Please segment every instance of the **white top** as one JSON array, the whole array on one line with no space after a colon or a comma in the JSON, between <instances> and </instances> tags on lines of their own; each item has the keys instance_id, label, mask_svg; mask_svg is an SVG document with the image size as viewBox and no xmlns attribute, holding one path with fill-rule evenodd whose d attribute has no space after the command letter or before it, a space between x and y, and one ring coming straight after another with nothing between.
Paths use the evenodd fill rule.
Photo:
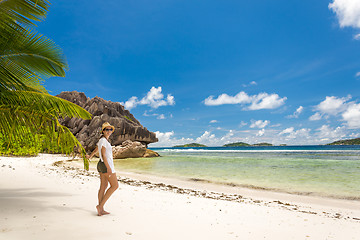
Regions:
<instances>
[{"instance_id":1,"label":"white top","mask_svg":"<svg viewBox=\"0 0 360 240\"><path fill-rule=\"evenodd\" d=\"M102 147L105 147L105 156L109 165L111 169L112 173L116 173L115 172L113 161L113 158L112 147L105 137L102 137L97 144L100 158L102 162L104 162L101 151Z\"/></svg>"}]
</instances>

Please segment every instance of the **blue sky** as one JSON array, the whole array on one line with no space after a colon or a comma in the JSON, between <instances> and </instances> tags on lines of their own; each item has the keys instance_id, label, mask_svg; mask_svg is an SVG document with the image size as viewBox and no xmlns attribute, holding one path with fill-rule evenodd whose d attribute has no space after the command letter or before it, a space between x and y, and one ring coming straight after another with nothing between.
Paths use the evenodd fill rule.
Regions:
<instances>
[{"instance_id":1,"label":"blue sky","mask_svg":"<svg viewBox=\"0 0 360 240\"><path fill-rule=\"evenodd\" d=\"M63 50L70 67L65 78L51 78L46 81L45 86L54 95L64 91L79 91L91 98L97 96L115 102L121 102L148 129L157 133L159 141L151 147L197 142L212 146L218 146L231 142L241 141L250 143L265 142L276 144L325 144L337 139L360 137L360 1L356 0L250 1L176 0L130 1L61 0L52 2L47 19L38 25L38 31L55 41Z\"/></svg>"}]
</instances>

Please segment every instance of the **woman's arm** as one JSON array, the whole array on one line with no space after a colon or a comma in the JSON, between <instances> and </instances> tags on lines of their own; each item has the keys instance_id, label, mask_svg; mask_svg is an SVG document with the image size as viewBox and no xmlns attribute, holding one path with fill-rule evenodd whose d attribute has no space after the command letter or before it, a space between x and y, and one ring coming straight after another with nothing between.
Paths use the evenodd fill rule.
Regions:
<instances>
[{"instance_id":1,"label":"woman's arm","mask_svg":"<svg viewBox=\"0 0 360 240\"><path fill-rule=\"evenodd\" d=\"M108 163L106 156L106 148L103 146L101 149L102 158L105 165L107 169L107 173L111 174L112 172L112 171Z\"/></svg>"},{"instance_id":2,"label":"woman's arm","mask_svg":"<svg viewBox=\"0 0 360 240\"><path fill-rule=\"evenodd\" d=\"M98 146L96 146L96 148L94 150L90 155L86 155L87 158L90 159L96 154L97 151L98 153Z\"/></svg>"}]
</instances>

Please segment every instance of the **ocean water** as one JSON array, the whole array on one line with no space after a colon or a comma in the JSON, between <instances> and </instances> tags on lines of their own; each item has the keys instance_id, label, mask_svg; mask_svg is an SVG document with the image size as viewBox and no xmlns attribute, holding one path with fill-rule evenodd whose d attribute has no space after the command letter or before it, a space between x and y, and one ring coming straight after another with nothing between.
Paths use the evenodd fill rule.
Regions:
<instances>
[{"instance_id":1,"label":"ocean water","mask_svg":"<svg viewBox=\"0 0 360 240\"><path fill-rule=\"evenodd\" d=\"M272 147L235 147L229 148L219 147L197 148L151 148L162 156L155 158L123 159L115 160L115 168L119 170L150 174L168 177L197 180L202 180L217 183L252 188L256 188L298 194L360 200L360 146L276 146Z\"/></svg>"}]
</instances>

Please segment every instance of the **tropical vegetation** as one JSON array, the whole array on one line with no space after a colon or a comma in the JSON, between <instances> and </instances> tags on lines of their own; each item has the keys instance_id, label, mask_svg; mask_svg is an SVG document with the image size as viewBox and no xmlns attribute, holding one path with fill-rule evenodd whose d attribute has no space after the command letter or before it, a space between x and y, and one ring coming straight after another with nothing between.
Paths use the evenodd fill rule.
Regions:
<instances>
[{"instance_id":1,"label":"tropical vegetation","mask_svg":"<svg viewBox=\"0 0 360 240\"><path fill-rule=\"evenodd\" d=\"M250 144L242 142L235 142L237 143L232 143L223 145L223 147L233 147L246 146L250 146Z\"/></svg>"},{"instance_id":2,"label":"tropical vegetation","mask_svg":"<svg viewBox=\"0 0 360 240\"><path fill-rule=\"evenodd\" d=\"M180 145L172 146L175 148L180 148L185 147L183 148L194 147L207 147L206 145L195 143L189 143L191 144Z\"/></svg>"},{"instance_id":3,"label":"tropical vegetation","mask_svg":"<svg viewBox=\"0 0 360 240\"><path fill-rule=\"evenodd\" d=\"M69 154L76 150L82 153L85 168L88 168L88 161L85 156L85 150L69 129L59 123L59 118L76 117L90 119L91 115L87 111L72 103L49 94L42 84L46 78L55 76L64 77L68 66L61 49L50 39L34 31L35 22L44 20L48 11L49 4L48 0L0 0L0 154L32 155L42 151L49 152L59 152Z\"/></svg>"},{"instance_id":4,"label":"tropical vegetation","mask_svg":"<svg viewBox=\"0 0 360 240\"><path fill-rule=\"evenodd\" d=\"M273 146L272 144L268 143L262 143L250 144L242 142L235 142L237 143L232 143L223 145L223 147L242 147L257 146Z\"/></svg>"},{"instance_id":5,"label":"tropical vegetation","mask_svg":"<svg viewBox=\"0 0 360 240\"><path fill-rule=\"evenodd\" d=\"M356 138L354 139L340 140L327 144L328 145L360 145L360 138Z\"/></svg>"}]
</instances>

